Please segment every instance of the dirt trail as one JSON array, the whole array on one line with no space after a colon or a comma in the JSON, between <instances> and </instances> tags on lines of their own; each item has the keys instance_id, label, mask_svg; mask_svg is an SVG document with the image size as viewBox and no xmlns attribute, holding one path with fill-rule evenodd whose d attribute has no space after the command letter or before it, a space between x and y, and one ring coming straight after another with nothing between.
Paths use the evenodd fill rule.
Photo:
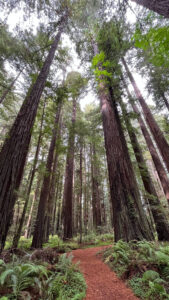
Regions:
<instances>
[{"instance_id":1,"label":"dirt trail","mask_svg":"<svg viewBox=\"0 0 169 300\"><path fill-rule=\"evenodd\" d=\"M80 261L80 268L84 275L87 285L87 294L85 299L88 300L138 300L138 298L133 295L132 291L128 288L126 286L120 279L118 279L115 273L111 271L109 267L102 262L100 257L96 256L96 254L105 247L96 247L98 248L80 249L72 251L74 257L73 261L75 262Z\"/></svg>"}]
</instances>

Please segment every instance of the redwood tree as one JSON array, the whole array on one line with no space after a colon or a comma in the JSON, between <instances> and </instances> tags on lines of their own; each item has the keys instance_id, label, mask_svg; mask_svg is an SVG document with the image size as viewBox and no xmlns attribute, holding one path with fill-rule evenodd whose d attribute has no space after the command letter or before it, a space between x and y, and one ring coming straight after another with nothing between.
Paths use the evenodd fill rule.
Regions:
<instances>
[{"instance_id":1,"label":"redwood tree","mask_svg":"<svg viewBox=\"0 0 169 300\"><path fill-rule=\"evenodd\" d=\"M162 157L169 172L169 146L162 132L154 118L139 89L133 76L130 71L128 66L124 58L122 58L122 61L127 73L135 92L137 99L138 99L141 106L147 123L149 127L157 145Z\"/></svg>"},{"instance_id":2,"label":"redwood tree","mask_svg":"<svg viewBox=\"0 0 169 300\"><path fill-rule=\"evenodd\" d=\"M140 5L141 5L161 15L167 18L169 18L169 1L167 0L131 0L133 1Z\"/></svg>"},{"instance_id":3,"label":"redwood tree","mask_svg":"<svg viewBox=\"0 0 169 300\"><path fill-rule=\"evenodd\" d=\"M1 250L3 249L10 224L12 220L13 210L17 198L17 194L16 192L19 188L22 177L30 142L32 129L35 119L37 110L41 95L43 91L50 68L62 33L65 28L68 18L68 10L66 10L59 23L58 32L55 38L51 47L48 55L40 72L36 81L31 90L28 94L23 104L4 144L0 153L0 236Z\"/></svg>"},{"instance_id":4,"label":"redwood tree","mask_svg":"<svg viewBox=\"0 0 169 300\"><path fill-rule=\"evenodd\" d=\"M58 128L59 121L61 109L61 105L62 105L61 99L59 99L59 101L55 118L54 126L48 154L46 166L46 173L44 176L39 202L37 215L34 230L32 243L32 247L37 248L41 248L42 246L44 234L45 224L45 214L47 207L47 203L50 189L50 185L51 173L54 156L54 152L56 143Z\"/></svg>"},{"instance_id":5,"label":"redwood tree","mask_svg":"<svg viewBox=\"0 0 169 300\"><path fill-rule=\"evenodd\" d=\"M165 241L169 240L169 226L168 221L159 199L158 197L147 166L142 153L142 150L139 144L137 137L135 133L126 109L124 104L121 101L121 105L126 126L131 142L134 152L138 165L143 183L146 193L146 197L150 206L157 232L158 238L161 241Z\"/></svg>"},{"instance_id":6,"label":"redwood tree","mask_svg":"<svg viewBox=\"0 0 169 300\"><path fill-rule=\"evenodd\" d=\"M136 104L133 100L132 102L132 98L126 84L125 85L125 86L129 99L130 102L134 111L137 115L139 124L146 142L151 155L153 161L159 177L161 182L162 188L163 186L164 193L168 202L169 202L169 180L167 176L166 172L162 164L159 156L157 152L153 142L150 135L142 118L139 112L139 110Z\"/></svg>"},{"instance_id":7,"label":"redwood tree","mask_svg":"<svg viewBox=\"0 0 169 300\"><path fill-rule=\"evenodd\" d=\"M113 89L111 95L107 88L103 76L99 76L99 94L104 134L108 168L109 176L111 198L113 209L113 217L115 237L115 241L122 239L126 241L137 239L135 240L147 239L151 240L153 238L143 211L135 177L125 139L121 126L115 102L113 98ZM96 56L98 53L98 49L96 43L92 41L94 53ZM98 68L102 71L101 67Z\"/></svg>"}]
</instances>

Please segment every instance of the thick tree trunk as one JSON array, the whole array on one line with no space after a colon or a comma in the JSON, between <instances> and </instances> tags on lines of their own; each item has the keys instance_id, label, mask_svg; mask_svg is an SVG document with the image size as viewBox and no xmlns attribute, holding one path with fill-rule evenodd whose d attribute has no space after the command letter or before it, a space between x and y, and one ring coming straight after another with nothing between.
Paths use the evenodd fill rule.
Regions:
<instances>
[{"instance_id":1,"label":"thick tree trunk","mask_svg":"<svg viewBox=\"0 0 169 300\"><path fill-rule=\"evenodd\" d=\"M44 119L44 115L46 102L45 100L44 102L42 114L40 128L40 130L37 145L36 151L35 154L33 166L31 176L29 183L28 190L27 189L26 199L23 210L19 226L17 231L15 235L13 240L13 244L12 246L13 248L17 248L18 244L21 234L23 225L25 218L27 207L29 202L29 198L33 182L36 170L36 168L38 160L40 149L42 137L42 132Z\"/></svg>"},{"instance_id":2,"label":"thick tree trunk","mask_svg":"<svg viewBox=\"0 0 169 300\"><path fill-rule=\"evenodd\" d=\"M130 137L131 142L139 168L141 177L144 185L145 191L147 192L146 197L150 206L151 211L153 216L157 232L158 238L161 241L165 241L169 240L169 225L167 219L167 218L159 200L154 186L143 156L141 148L138 141L133 127L127 114L127 110L122 102L121 105L128 133Z\"/></svg>"},{"instance_id":3,"label":"thick tree trunk","mask_svg":"<svg viewBox=\"0 0 169 300\"><path fill-rule=\"evenodd\" d=\"M122 60L122 61L127 73L130 80L134 89L136 96L139 101L141 106L147 123L149 127L157 145L169 173L169 146L162 132L154 118L151 112L142 95L130 71L123 57Z\"/></svg>"},{"instance_id":4,"label":"thick tree trunk","mask_svg":"<svg viewBox=\"0 0 169 300\"><path fill-rule=\"evenodd\" d=\"M132 1L149 9L165 17L165 18L169 18L169 0L132 0Z\"/></svg>"},{"instance_id":5,"label":"thick tree trunk","mask_svg":"<svg viewBox=\"0 0 169 300\"><path fill-rule=\"evenodd\" d=\"M93 144L91 147L91 167L92 185L92 197L93 215L93 225L95 229L96 229L102 225L101 222L101 206L100 191L99 176L99 172L96 159L96 151L94 143Z\"/></svg>"},{"instance_id":6,"label":"thick tree trunk","mask_svg":"<svg viewBox=\"0 0 169 300\"><path fill-rule=\"evenodd\" d=\"M46 173L44 176L41 192L40 198L37 215L34 231L32 243L32 247L35 248L42 248L44 233L45 225L44 227L45 219L45 215L47 207L47 203L49 194L50 188L51 173L53 160L58 130L58 127L62 103L60 102L59 101L55 118L54 127L53 131L47 159L46 168Z\"/></svg>"},{"instance_id":7,"label":"thick tree trunk","mask_svg":"<svg viewBox=\"0 0 169 300\"><path fill-rule=\"evenodd\" d=\"M115 241L122 239L126 241L147 239L151 240L153 237L146 222L145 217L142 215L140 206L141 202L134 173L131 162L126 143L115 105L112 101L109 91L106 87L102 79L99 84L99 92L101 111L102 117L106 151L109 177L111 198L113 209L113 217L115 237ZM98 53L97 45L93 42L94 54Z\"/></svg>"},{"instance_id":8,"label":"thick tree trunk","mask_svg":"<svg viewBox=\"0 0 169 300\"><path fill-rule=\"evenodd\" d=\"M73 189L73 183L74 163L74 150L75 136L74 129L76 117L76 100L74 97L73 101L72 120L72 126L70 131L69 134L68 149L66 163L65 179L64 188L63 211L63 215L64 233L63 237L64 239L68 239L72 237L73 232L72 234L73 227L72 229L73 216L72 209Z\"/></svg>"},{"instance_id":9,"label":"thick tree trunk","mask_svg":"<svg viewBox=\"0 0 169 300\"><path fill-rule=\"evenodd\" d=\"M64 29L68 16L66 14L62 19L59 28L58 33L55 38L48 55L45 61L41 71L31 91L25 100L5 142L0 153L0 236L1 250L3 249L8 231L12 218L14 205L16 200L16 192L19 188L22 177L30 142L32 129L34 123L39 102L41 95L43 91L48 74L62 33Z\"/></svg>"},{"instance_id":10,"label":"thick tree trunk","mask_svg":"<svg viewBox=\"0 0 169 300\"><path fill-rule=\"evenodd\" d=\"M126 85L125 85L127 93L129 98L130 104L131 104L134 111L137 115L138 117L138 121L140 125L140 127L146 142L151 155L153 161L160 179L164 192L166 196L167 201L169 202L169 180L167 176L166 172L161 162L158 154L156 150L152 140L144 122L141 116L138 108L134 102L133 102L129 91Z\"/></svg>"},{"instance_id":11,"label":"thick tree trunk","mask_svg":"<svg viewBox=\"0 0 169 300\"><path fill-rule=\"evenodd\" d=\"M0 104L4 101L7 95L11 90L17 80L22 72L23 72L23 70L19 72L17 76L12 82L10 85L4 92L0 98Z\"/></svg>"}]
</instances>

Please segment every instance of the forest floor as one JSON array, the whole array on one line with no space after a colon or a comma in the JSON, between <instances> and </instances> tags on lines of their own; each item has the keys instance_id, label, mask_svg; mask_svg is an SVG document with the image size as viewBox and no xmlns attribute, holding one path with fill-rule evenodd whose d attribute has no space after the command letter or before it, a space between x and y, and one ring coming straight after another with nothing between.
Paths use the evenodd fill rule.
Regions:
<instances>
[{"instance_id":1,"label":"forest floor","mask_svg":"<svg viewBox=\"0 0 169 300\"><path fill-rule=\"evenodd\" d=\"M87 286L86 300L126 300L139 300L128 287L126 287L125 283L120 280L114 272L110 270L108 266L102 262L100 255L97 255L98 252L106 248L106 246L102 246L104 247L99 247L83 249L80 249L72 251L73 256L74 256L73 260L75 263L79 261L80 263L79 267L85 278Z\"/></svg>"}]
</instances>

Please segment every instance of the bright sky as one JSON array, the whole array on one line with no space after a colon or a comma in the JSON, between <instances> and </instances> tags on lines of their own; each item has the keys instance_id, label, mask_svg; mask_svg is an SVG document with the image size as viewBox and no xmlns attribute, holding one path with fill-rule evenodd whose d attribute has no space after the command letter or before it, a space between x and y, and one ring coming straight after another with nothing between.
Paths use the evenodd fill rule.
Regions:
<instances>
[{"instance_id":1,"label":"bright sky","mask_svg":"<svg viewBox=\"0 0 169 300\"><path fill-rule=\"evenodd\" d=\"M39 21L37 17L32 15L26 22L24 19L22 10L21 8L20 12L13 11L7 18L7 22L9 26L10 31L14 31L16 25L19 25L19 27L24 28L31 27L32 29L32 24L34 24L33 30L35 34L36 33L36 29L38 25ZM63 44L68 47L71 48L71 54L73 58L72 64L67 67L68 72L69 71L77 71L83 73L84 71L82 66L81 65L80 59L79 59L74 46L66 35L64 35L64 40ZM145 79L140 76L137 72L133 72L134 77L143 94L146 98L147 99L149 104L154 104L148 96L145 90L145 83L146 83ZM80 102L82 110L83 109L84 110L86 104L92 103L93 102L97 102L97 96L91 91L89 91L87 95L82 98ZM134 23L136 19L135 14L132 12L137 9L135 8L137 7L134 2L133 4L131 1L131 5L132 9L128 9L128 14L127 12L128 20L132 23ZM4 14L0 13L0 17L3 21L5 17ZM132 90L131 84L128 89ZM7 67L12 71L9 66Z\"/></svg>"}]
</instances>

